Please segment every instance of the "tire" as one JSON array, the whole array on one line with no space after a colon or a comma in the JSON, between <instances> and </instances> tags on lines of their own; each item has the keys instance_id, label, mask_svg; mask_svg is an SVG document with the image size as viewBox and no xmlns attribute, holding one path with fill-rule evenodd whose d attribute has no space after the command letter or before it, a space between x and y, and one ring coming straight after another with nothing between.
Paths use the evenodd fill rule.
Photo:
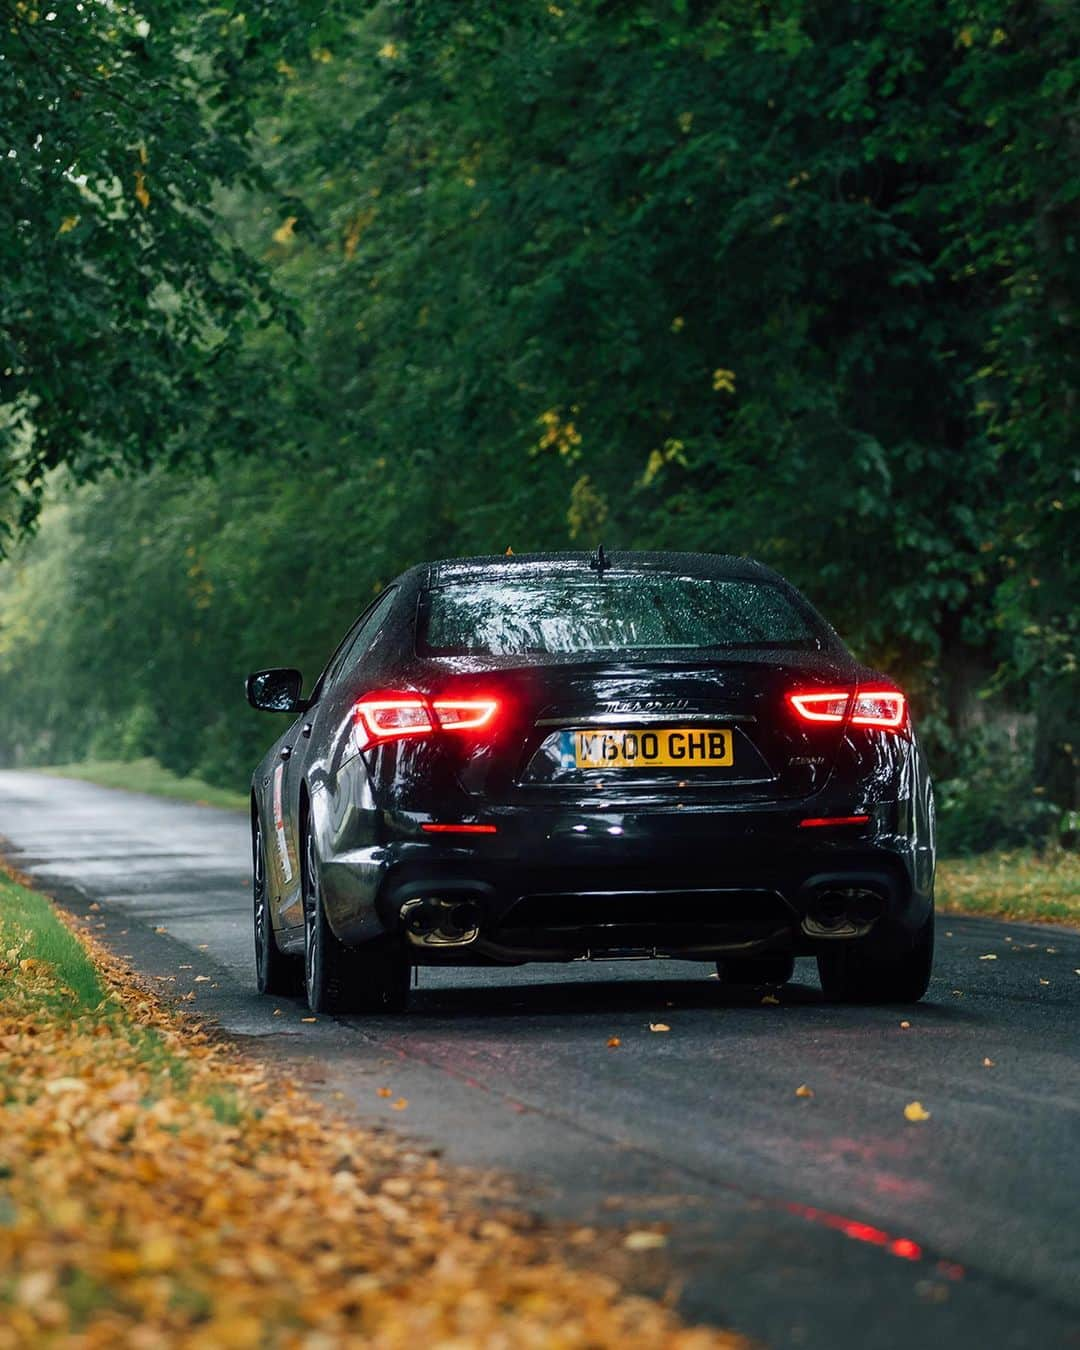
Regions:
<instances>
[{"instance_id":1,"label":"tire","mask_svg":"<svg viewBox=\"0 0 1080 1350\"><path fill-rule=\"evenodd\" d=\"M276 996L294 996L302 992L303 968L300 960L281 953L274 935L270 911L261 823L256 821L253 828L252 845L253 856L252 879L254 941L257 991L261 994Z\"/></svg>"},{"instance_id":2,"label":"tire","mask_svg":"<svg viewBox=\"0 0 1080 1350\"><path fill-rule=\"evenodd\" d=\"M717 961L717 971L722 983L734 985L764 985L781 986L790 980L794 972L794 956L785 953L748 957L738 957L722 958Z\"/></svg>"},{"instance_id":3,"label":"tire","mask_svg":"<svg viewBox=\"0 0 1080 1350\"><path fill-rule=\"evenodd\" d=\"M386 1012L403 1011L408 1003L411 968L400 946L388 939L374 940L359 948L348 948L336 938L327 921L322 901L318 855L309 823L304 832L303 900L305 933L304 983L311 1012L330 1014L358 1012Z\"/></svg>"},{"instance_id":4,"label":"tire","mask_svg":"<svg viewBox=\"0 0 1080 1350\"><path fill-rule=\"evenodd\" d=\"M862 943L840 944L820 952L817 957L819 974L825 999L836 1002L880 1004L891 1003L913 1003L919 1001L927 991L932 969L934 945L934 916L932 911L912 946L898 953L886 954L865 948Z\"/></svg>"}]
</instances>

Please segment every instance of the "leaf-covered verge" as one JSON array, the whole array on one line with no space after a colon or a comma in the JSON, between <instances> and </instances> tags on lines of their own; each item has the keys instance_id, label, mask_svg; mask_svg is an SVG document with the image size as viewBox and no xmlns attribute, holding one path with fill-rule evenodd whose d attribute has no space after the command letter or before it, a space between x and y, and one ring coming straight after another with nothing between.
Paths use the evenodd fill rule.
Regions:
<instances>
[{"instance_id":1,"label":"leaf-covered verge","mask_svg":"<svg viewBox=\"0 0 1080 1350\"><path fill-rule=\"evenodd\" d=\"M511 1215L475 1204L462 1181L427 1155L334 1120L141 989L116 959L70 932L45 898L0 877L0 1347L226 1347L467 1345L471 1347L669 1346L684 1350L745 1346L743 1339L723 1331L683 1328L669 1307L625 1293L609 1275L568 1266L557 1256L557 1233L528 1230Z\"/></svg>"},{"instance_id":2,"label":"leaf-covered verge","mask_svg":"<svg viewBox=\"0 0 1080 1350\"><path fill-rule=\"evenodd\" d=\"M1027 850L1005 851L973 858L955 858L939 861L937 877L937 898L940 908L947 913L964 913L1023 920L1062 923L1080 927L1080 860L1076 853L1060 849L1048 849L1043 853Z\"/></svg>"}]
</instances>

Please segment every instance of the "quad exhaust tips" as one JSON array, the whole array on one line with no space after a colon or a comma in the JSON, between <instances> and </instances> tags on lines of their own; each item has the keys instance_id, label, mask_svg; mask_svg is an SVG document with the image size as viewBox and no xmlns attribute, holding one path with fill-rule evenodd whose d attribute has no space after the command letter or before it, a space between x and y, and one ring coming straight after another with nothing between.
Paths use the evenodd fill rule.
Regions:
<instances>
[{"instance_id":1,"label":"quad exhaust tips","mask_svg":"<svg viewBox=\"0 0 1080 1350\"><path fill-rule=\"evenodd\" d=\"M802 925L803 933L813 937L846 937L861 936L867 933L884 911L884 900L879 892L860 886L831 886L817 890L810 899Z\"/></svg>"},{"instance_id":2,"label":"quad exhaust tips","mask_svg":"<svg viewBox=\"0 0 1080 1350\"><path fill-rule=\"evenodd\" d=\"M401 908L400 914L405 936L409 943L415 946L440 948L463 947L474 943L480 935L481 907L474 900L449 897L426 896L407 901Z\"/></svg>"}]
</instances>

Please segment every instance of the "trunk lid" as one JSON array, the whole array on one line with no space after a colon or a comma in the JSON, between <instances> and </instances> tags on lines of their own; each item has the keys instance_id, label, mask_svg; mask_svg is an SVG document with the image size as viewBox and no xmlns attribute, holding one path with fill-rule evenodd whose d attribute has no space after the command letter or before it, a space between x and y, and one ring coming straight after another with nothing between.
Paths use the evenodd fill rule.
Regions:
<instances>
[{"instance_id":1,"label":"trunk lid","mask_svg":"<svg viewBox=\"0 0 1080 1350\"><path fill-rule=\"evenodd\" d=\"M604 801L642 805L651 798L724 803L798 800L820 791L832 769L841 735L840 726L802 724L786 704L786 693L850 685L853 675L831 656L800 653L796 660L760 656L705 663L561 663L464 670L461 662L432 662L425 681L432 695L489 696L499 698L499 714L480 736L442 736L442 753L452 757L454 774L467 795L505 804ZM605 757L613 744L624 751L654 748L650 733L679 756L701 744L714 751L708 763L634 761L611 764Z\"/></svg>"}]
</instances>

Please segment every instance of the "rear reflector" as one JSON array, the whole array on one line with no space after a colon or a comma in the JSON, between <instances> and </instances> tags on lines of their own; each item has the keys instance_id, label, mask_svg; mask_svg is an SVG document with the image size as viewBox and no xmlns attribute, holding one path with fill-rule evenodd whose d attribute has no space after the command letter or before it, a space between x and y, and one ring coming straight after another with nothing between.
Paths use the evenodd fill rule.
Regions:
<instances>
[{"instance_id":1,"label":"rear reflector","mask_svg":"<svg viewBox=\"0 0 1080 1350\"><path fill-rule=\"evenodd\" d=\"M866 814L841 817L806 818L799 822L799 828L805 828L840 826L847 826L863 824L869 821L870 817Z\"/></svg>"},{"instance_id":2,"label":"rear reflector","mask_svg":"<svg viewBox=\"0 0 1080 1350\"><path fill-rule=\"evenodd\" d=\"M423 823L421 829L426 832L432 833L481 834L492 834L497 832L497 827L493 824L465 823L458 824L452 823Z\"/></svg>"}]
</instances>

